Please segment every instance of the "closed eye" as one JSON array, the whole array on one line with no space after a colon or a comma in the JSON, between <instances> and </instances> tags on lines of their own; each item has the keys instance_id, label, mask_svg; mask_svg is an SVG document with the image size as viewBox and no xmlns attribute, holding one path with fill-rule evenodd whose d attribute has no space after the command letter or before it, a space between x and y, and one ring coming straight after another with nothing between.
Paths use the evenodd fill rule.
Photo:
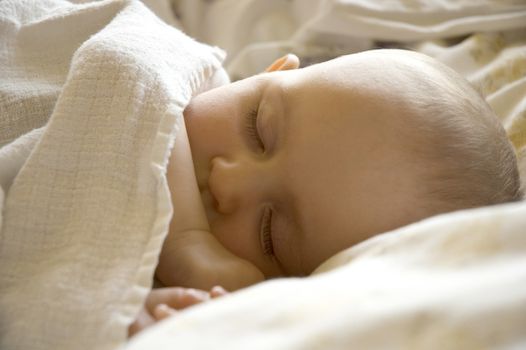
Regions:
<instances>
[{"instance_id":1,"label":"closed eye","mask_svg":"<svg viewBox=\"0 0 526 350\"><path fill-rule=\"evenodd\" d=\"M245 127L246 131L253 143L255 147L257 147L261 152L265 152L265 146L261 138L257 127L258 111L257 109L253 109L248 113L246 114L245 121Z\"/></svg>"},{"instance_id":2,"label":"closed eye","mask_svg":"<svg viewBox=\"0 0 526 350\"><path fill-rule=\"evenodd\" d=\"M261 245L264 255L274 257L274 250L272 234L272 210L270 207L266 207L264 210L261 221L260 230L260 241Z\"/></svg>"}]
</instances>

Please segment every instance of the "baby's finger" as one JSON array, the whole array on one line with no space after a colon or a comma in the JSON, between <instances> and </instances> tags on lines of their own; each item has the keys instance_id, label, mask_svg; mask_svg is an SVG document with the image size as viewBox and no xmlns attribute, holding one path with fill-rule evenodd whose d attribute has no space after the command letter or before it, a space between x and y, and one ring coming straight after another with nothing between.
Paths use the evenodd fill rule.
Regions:
<instances>
[{"instance_id":1,"label":"baby's finger","mask_svg":"<svg viewBox=\"0 0 526 350\"><path fill-rule=\"evenodd\" d=\"M177 309L182 309L202 302L210 300L210 294L204 291L196 289L189 288L187 289L183 289L178 292L180 293L175 294L168 300L167 305Z\"/></svg>"},{"instance_id":2,"label":"baby's finger","mask_svg":"<svg viewBox=\"0 0 526 350\"><path fill-rule=\"evenodd\" d=\"M153 313L153 317L158 321L162 320L177 313L177 310L174 309L165 304L159 304L154 308Z\"/></svg>"},{"instance_id":3,"label":"baby's finger","mask_svg":"<svg viewBox=\"0 0 526 350\"><path fill-rule=\"evenodd\" d=\"M228 294L228 290L227 292L222 286L214 286L210 291L210 296L211 298L215 298Z\"/></svg>"},{"instance_id":4,"label":"baby's finger","mask_svg":"<svg viewBox=\"0 0 526 350\"><path fill-rule=\"evenodd\" d=\"M148 297L146 303L148 309L152 314L155 307L160 304L165 304L174 309L182 309L202 302L210 299L209 293L204 291L190 288L171 287L169 288L163 288L152 291Z\"/></svg>"},{"instance_id":5,"label":"baby's finger","mask_svg":"<svg viewBox=\"0 0 526 350\"><path fill-rule=\"evenodd\" d=\"M149 313L143 308L137 317L137 319L129 326L128 331L128 336L130 337L134 335L144 329L154 324L156 322L155 321Z\"/></svg>"}]
</instances>

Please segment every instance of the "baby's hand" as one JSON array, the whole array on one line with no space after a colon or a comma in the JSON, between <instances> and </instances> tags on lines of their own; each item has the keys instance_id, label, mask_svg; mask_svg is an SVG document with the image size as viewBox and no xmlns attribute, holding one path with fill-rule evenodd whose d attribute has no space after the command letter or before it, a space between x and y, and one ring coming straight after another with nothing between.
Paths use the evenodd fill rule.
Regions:
<instances>
[{"instance_id":1,"label":"baby's hand","mask_svg":"<svg viewBox=\"0 0 526 350\"><path fill-rule=\"evenodd\" d=\"M155 289L151 291L147 297L144 305L137 318L128 328L128 335L131 336L141 331L159 321L177 313L177 311L202 302L227 294L226 290L219 286L215 286L208 292L196 289L176 287Z\"/></svg>"},{"instance_id":2,"label":"baby's hand","mask_svg":"<svg viewBox=\"0 0 526 350\"><path fill-rule=\"evenodd\" d=\"M157 279L166 286L181 286L199 288L205 290L215 285L225 286L229 290L235 290L255 284L264 280L264 275L258 268L249 262L234 255L225 249L209 231L184 231L168 236L163 247L156 272Z\"/></svg>"}]
</instances>

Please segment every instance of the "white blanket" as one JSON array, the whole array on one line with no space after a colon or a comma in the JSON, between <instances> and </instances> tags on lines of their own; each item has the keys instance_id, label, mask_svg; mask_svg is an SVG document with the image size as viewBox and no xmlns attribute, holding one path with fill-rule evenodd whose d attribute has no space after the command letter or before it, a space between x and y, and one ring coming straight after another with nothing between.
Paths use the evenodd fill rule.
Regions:
<instances>
[{"instance_id":1,"label":"white blanket","mask_svg":"<svg viewBox=\"0 0 526 350\"><path fill-rule=\"evenodd\" d=\"M526 22L526 2L521 0L304 0L290 1L268 0L243 0L170 0L174 5L178 17L187 32L202 41L220 46L228 52L227 69L233 79L245 77L263 71L271 61L291 51L301 57L304 64L323 61L342 55L368 49L387 43L412 43L416 41L463 36L476 32L491 32L522 28Z\"/></svg>"},{"instance_id":2,"label":"white blanket","mask_svg":"<svg viewBox=\"0 0 526 350\"><path fill-rule=\"evenodd\" d=\"M45 126L41 139L32 134L5 146L0 153L0 207L3 206L0 239L0 349L114 349L126 341L127 327L136 316L151 285L158 254L167 231L172 208L164 173L177 128L181 126L183 110L191 97L220 66L223 58L222 51L198 43L158 19L138 1L110 0L76 5L62 0L5 0L0 3L0 93L1 98L0 143L6 143L35 128Z\"/></svg>"}]
</instances>

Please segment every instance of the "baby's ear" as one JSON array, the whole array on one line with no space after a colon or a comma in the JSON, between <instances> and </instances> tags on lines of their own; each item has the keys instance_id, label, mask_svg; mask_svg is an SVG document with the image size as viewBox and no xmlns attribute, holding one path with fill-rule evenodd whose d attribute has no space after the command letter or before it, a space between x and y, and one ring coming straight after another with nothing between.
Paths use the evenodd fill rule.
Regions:
<instances>
[{"instance_id":1,"label":"baby's ear","mask_svg":"<svg viewBox=\"0 0 526 350\"><path fill-rule=\"evenodd\" d=\"M265 71L266 72L270 72L283 70L287 70L296 69L298 68L300 64L300 60L299 59L296 55L292 54L288 54L274 61Z\"/></svg>"}]
</instances>

